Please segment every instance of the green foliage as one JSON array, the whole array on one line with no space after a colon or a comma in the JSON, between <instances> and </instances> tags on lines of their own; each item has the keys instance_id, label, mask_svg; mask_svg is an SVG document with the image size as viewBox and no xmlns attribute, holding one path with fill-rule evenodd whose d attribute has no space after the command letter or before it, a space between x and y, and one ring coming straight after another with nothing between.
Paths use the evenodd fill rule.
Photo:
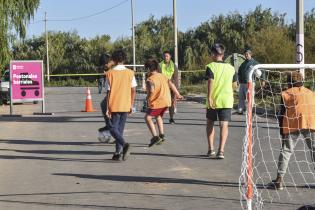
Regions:
<instances>
[{"instance_id":1,"label":"green foliage","mask_svg":"<svg viewBox=\"0 0 315 210\"><path fill-rule=\"evenodd\" d=\"M238 12L233 12L226 15L213 16L209 20L202 23L198 26L185 32L179 32L178 40L179 54L179 68L182 70L204 69L206 64L211 62L209 51L210 47L216 42L222 42L226 47L226 55L237 52L242 53L245 46L249 45L253 50L255 59L261 63L295 63L295 23L285 23L285 14L273 13L270 8L265 9L261 6L257 6L254 10L250 11L246 14L241 14ZM52 74L67 73L93 73L97 71L98 59L100 54L105 52L109 53L118 48L124 48L127 53L127 63L132 63L132 41L130 37L122 37L112 42L108 35L98 36L92 39L81 38L76 32L49 32L50 69ZM143 64L148 57L153 57L161 61L163 51L168 50L172 51L174 47L173 40L173 20L171 16L167 16L157 19L152 16L150 18L136 25L136 60L137 64ZM13 59L42 59L45 61L46 52L45 47L45 34L20 42L13 43L11 53ZM314 9L305 14L305 63L315 63L315 13ZM194 84L202 81L203 74L188 75L183 77L183 84L186 81Z\"/></svg>"},{"instance_id":2,"label":"green foliage","mask_svg":"<svg viewBox=\"0 0 315 210\"><path fill-rule=\"evenodd\" d=\"M15 38L12 34L12 32L16 31L19 37L24 38L26 34L25 26L34 15L34 13L38 7L40 0L16 0L12 1L6 0L0 0L0 59L0 69L2 69L5 64L9 62L10 54L9 43Z\"/></svg>"}]
</instances>

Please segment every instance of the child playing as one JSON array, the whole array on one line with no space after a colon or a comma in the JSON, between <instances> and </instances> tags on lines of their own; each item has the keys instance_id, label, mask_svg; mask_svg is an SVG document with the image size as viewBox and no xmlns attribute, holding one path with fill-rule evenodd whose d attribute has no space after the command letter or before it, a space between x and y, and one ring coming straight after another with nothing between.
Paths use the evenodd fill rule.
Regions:
<instances>
[{"instance_id":1,"label":"child playing","mask_svg":"<svg viewBox=\"0 0 315 210\"><path fill-rule=\"evenodd\" d=\"M106 73L106 81L107 86L106 88L108 92L107 97L107 108L106 115L109 119L108 124L109 129L112 136L116 142L116 150L111 160L127 160L130 153L129 151L130 145L126 143L123 137L124 130L125 124L128 114L132 112L132 108L134 104L134 101L136 93L136 86L137 86L133 70L128 69L123 65L126 58L126 53L122 50L118 50L112 53L112 59L115 65L115 66Z\"/></svg>"},{"instance_id":2,"label":"child playing","mask_svg":"<svg viewBox=\"0 0 315 210\"><path fill-rule=\"evenodd\" d=\"M174 92L177 99L182 99L182 97L178 91L175 86L167 77L157 71L159 71L159 64L155 59L150 59L145 63L145 67L148 71L149 76L146 83L147 89L147 100L148 108L145 117L146 122L149 129L153 137L152 138L149 147L151 147L156 144L159 144L165 140L164 130L163 125L163 120L162 118L164 113L171 105L171 101L170 88ZM155 116L159 131L159 137L157 134L154 123L152 119Z\"/></svg>"}]
</instances>

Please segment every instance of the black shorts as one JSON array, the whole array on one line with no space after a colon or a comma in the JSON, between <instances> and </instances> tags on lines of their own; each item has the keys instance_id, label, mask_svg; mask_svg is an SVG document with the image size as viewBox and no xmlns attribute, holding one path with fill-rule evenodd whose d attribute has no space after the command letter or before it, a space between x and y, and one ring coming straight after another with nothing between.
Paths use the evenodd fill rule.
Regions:
<instances>
[{"instance_id":1,"label":"black shorts","mask_svg":"<svg viewBox=\"0 0 315 210\"><path fill-rule=\"evenodd\" d=\"M231 113L232 109L230 108L223 108L221 109L207 109L206 117L211 120L214 121L231 121Z\"/></svg>"}]
</instances>

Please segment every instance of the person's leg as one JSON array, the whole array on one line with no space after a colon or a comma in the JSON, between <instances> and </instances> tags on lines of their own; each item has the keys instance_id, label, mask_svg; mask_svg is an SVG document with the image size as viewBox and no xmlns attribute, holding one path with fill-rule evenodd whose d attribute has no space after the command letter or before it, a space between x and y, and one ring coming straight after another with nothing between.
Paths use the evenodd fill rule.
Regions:
<instances>
[{"instance_id":1,"label":"person's leg","mask_svg":"<svg viewBox=\"0 0 315 210\"><path fill-rule=\"evenodd\" d=\"M220 143L219 152L224 152L225 145L227 140L228 134L228 121L220 121Z\"/></svg>"},{"instance_id":2,"label":"person's leg","mask_svg":"<svg viewBox=\"0 0 315 210\"><path fill-rule=\"evenodd\" d=\"M153 137L156 136L157 136L157 134L156 130L155 125L152 119L152 118L153 117L148 114L145 115L145 120L148 127Z\"/></svg>"},{"instance_id":3,"label":"person's leg","mask_svg":"<svg viewBox=\"0 0 315 210\"><path fill-rule=\"evenodd\" d=\"M108 120L107 116L106 118L107 104L107 99L105 96L104 98L101 102L100 105L104 119L105 123L105 126L107 126Z\"/></svg>"},{"instance_id":4,"label":"person's leg","mask_svg":"<svg viewBox=\"0 0 315 210\"><path fill-rule=\"evenodd\" d=\"M174 117L175 109L175 105L176 101L174 93L170 90L171 94L171 101L172 99L171 103L171 107L169 107L169 111L170 121L169 119L170 124L174 124L175 122Z\"/></svg>"},{"instance_id":5,"label":"person's leg","mask_svg":"<svg viewBox=\"0 0 315 210\"><path fill-rule=\"evenodd\" d=\"M112 113L110 122L109 127L110 132L112 136L116 141L116 149L115 153L120 154L122 151L124 143L125 142L122 135L121 134L119 130L120 122L120 118L121 118L119 113Z\"/></svg>"},{"instance_id":6,"label":"person's leg","mask_svg":"<svg viewBox=\"0 0 315 210\"><path fill-rule=\"evenodd\" d=\"M207 121L207 126L206 130L207 134L208 150L209 151L214 151L214 138L215 134L214 125L214 121L212 121L212 120L208 118Z\"/></svg>"},{"instance_id":7,"label":"person's leg","mask_svg":"<svg viewBox=\"0 0 315 210\"><path fill-rule=\"evenodd\" d=\"M294 140L298 138L299 134L291 134L282 138L282 146L278 160L278 164L277 177L276 182L281 182L287 170L289 161L292 154L294 150L295 144Z\"/></svg>"},{"instance_id":8,"label":"person's leg","mask_svg":"<svg viewBox=\"0 0 315 210\"><path fill-rule=\"evenodd\" d=\"M122 137L124 133L125 124L128 116L128 113L124 112L122 113L120 113L120 120L119 127L119 131L121 135Z\"/></svg>"},{"instance_id":9,"label":"person's leg","mask_svg":"<svg viewBox=\"0 0 315 210\"><path fill-rule=\"evenodd\" d=\"M161 116L160 115L156 117L156 121L158 126L160 136L163 135L164 137L164 129L163 120Z\"/></svg>"},{"instance_id":10,"label":"person's leg","mask_svg":"<svg viewBox=\"0 0 315 210\"><path fill-rule=\"evenodd\" d=\"M247 110L246 109L245 103L246 99L247 88L246 84L240 84L239 91L239 102L238 109L239 113L241 113Z\"/></svg>"},{"instance_id":11,"label":"person's leg","mask_svg":"<svg viewBox=\"0 0 315 210\"><path fill-rule=\"evenodd\" d=\"M312 162L315 162L315 132L313 131L312 131L306 130L308 131L303 131L303 136L310 151L311 158Z\"/></svg>"},{"instance_id":12,"label":"person's leg","mask_svg":"<svg viewBox=\"0 0 315 210\"><path fill-rule=\"evenodd\" d=\"M100 95L101 93L103 84L102 79L98 79L98 89Z\"/></svg>"}]
</instances>

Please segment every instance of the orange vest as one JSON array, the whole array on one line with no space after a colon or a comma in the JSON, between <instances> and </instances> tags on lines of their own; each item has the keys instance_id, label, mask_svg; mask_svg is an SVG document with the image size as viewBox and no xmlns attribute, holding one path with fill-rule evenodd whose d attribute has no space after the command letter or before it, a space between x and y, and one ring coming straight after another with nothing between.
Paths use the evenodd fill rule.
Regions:
<instances>
[{"instance_id":1,"label":"orange vest","mask_svg":"<svg viewBox=\"0 0 315 210\"><path fill-rule=\"evenodd\" d=\"M110 89L110 93L108 101L109 101L108 106L110 112L129 112L132 107L131 106L131 86L132 80L134 76L134 71L127 69L125 70L111 70L107 71L106 76L108 78Z\"/></svg>"},{"instance_id":2,"label":"orange vest","mask_svg":"<svg viewBox=\"0 0 315 210\"><path fill-rule=\"evenodd\" d=\"M287 134L295 132L301 129L306 129L315 130L315 93L312 91L302 86L303 87L294 87L287 90L281 93L286 110L283 119L283 134Z\"/></svg>"},{"instance_id":3,"label":"orange vest","mask_svg":"<svg viewBox=\"0 0 315 210\"><path fill-rule=\"evenodd\" d=\"M153 84L153 90L152 90L149 98L148 99L148 107L151 109L155 109L169 107L171 106L171 99L170 90L168 82L168 78L164 75L160 73L156 73L152 75L146 80Z\"/></svg>"}]
</instances>

